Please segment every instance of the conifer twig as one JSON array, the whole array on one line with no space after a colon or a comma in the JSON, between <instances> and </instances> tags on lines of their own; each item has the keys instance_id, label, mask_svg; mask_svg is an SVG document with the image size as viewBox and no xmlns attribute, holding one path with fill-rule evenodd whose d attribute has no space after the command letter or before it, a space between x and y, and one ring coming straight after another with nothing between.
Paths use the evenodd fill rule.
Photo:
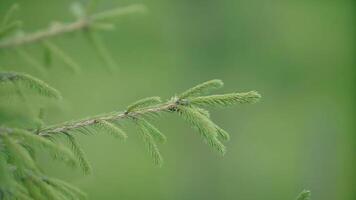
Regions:
<instances>
[{"instance_id":1,"label":"conifer twig","mask_svg":"<svg viewBox=\"0 0 356 200\"><path fill-rule=\"evenodd\" d=\"M39 131L38 135L49 135L54 133L58 133L70 131L76 129L83 127L92 125L97 124L104 120L105 121L114 121L122 119L128 119L134 117L142 116L148 114L155 113L159 113L176 109L178 104L175 102L171 102L167 103L161 104L160 105L153 107L144 108L136 111L133 111L129 113L122 112L118 112L110 113L110 115L100 115L96 117L89 118L67 123L60 124L48 127L43 129Z\"/></svg>"},{"instance_id":2,"label":"conifer twig","mask_svg":"<svg viewBox=\"0 0 356 200\"><path fill-rule=\"evenodd\" d=\"M66 23L62 23L56 22L58 23L53 24L46 28L35 32L26 34L21 36L14 36L4 40L0 41L0 49L12 48L28 44L34 43L50 38L68 33L89 29L95 22L105 20L109 20L115 17L136 12L145 11L145 6L138 4L134 5L130 5L125 7L119 8L113 8L113 9L97 13L90 16L85 16L76 20L72 22Z\"/></svg>"}]
</instances>

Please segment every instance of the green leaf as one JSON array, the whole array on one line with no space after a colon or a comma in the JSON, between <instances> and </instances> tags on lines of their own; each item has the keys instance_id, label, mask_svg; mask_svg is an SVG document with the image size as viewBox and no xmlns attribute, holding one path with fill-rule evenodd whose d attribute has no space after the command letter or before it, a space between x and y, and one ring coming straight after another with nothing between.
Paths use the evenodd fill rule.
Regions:
<instances>
[{"instance_id":1,"label":"green leaf","mask_svg":"<svg viewBox=\"0 0 356 200\"><path fill-rule=\"evenodd\" d=\"M258 101L261 97L261 95L255 91L249 91L251 92L241 93L233 93L227 94L215 95L196 97L189 100L190 104L198 106L228 106L233 105L238 103L242 104L247 103L254 103Z\"/></svg>"},{"instance_id":2,"label":"green leaf","mask_svg":"<svg viewBox=\"0 0 356 200\"><path fill-rule=\"evenodd\" d=\"M151 106L157 104L161 102L160 97L155 96L153 97L144 98L140 100L139 100L128 106L126 111L129 112L131 112L142 108L145 107Z\"/></svg>"},{"instance_id":3,"label":"green leaf","mask_svg":"<svg viewBox=\"0 0 356 200\"><path fill-rule=\"evenodd\" d=\"M213 80L211 80L198 85L192 88L191 88L179 95L178 96L179 99L184 99L189 97L196 96L209 92L212 90L220 88L223 86L223 82L221 80L215 79Z\"/></svg>"}]
</instances>

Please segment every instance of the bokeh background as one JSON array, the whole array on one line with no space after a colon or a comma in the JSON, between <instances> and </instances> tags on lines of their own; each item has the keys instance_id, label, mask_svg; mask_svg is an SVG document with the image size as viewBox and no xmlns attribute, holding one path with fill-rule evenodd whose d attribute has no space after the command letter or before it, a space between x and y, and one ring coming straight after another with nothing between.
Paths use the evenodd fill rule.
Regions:
<instances>
[{"instance_id":1,"label":"bokeh background","mask_svg":"<svg viewBox=\"0 0 356 200\"><path fill-rule=\"evenodd\" d=\"M196 132L177 116L167 115L153 123L168 136L168 143L159 146L166 161L162 168L155 167L132 126L128 128L129 140L123 143L103 134L91 136L77 136L94 168L93 175L85 176L78 170L72 170L46 157L42 159L44 169L53 176L60 177L78 186L88 193L91 199L150 199L195 200L202 199L279 200L294 199L303 188L312 190L312 200L356 200L355 179L355 87L354 52L355 42L355 3L350 0L329 1L325 0L305 1L204 0L101 0L98 6L98 11L113 7L141 3L145 4L149 11L145 14L132 14L118 19L116 30L101 34L118 64L118 70L109 72L83 36L79 33L65 36L52 40L64 49L82 66L82 72L74 75L59 59L53 58L53 62L46 75L42 75L11 51L0 54L0 69L26 72L43 79L62 92L64 101L46 103L47 111L46 123L51 124L116 110L124 110L126 105L142 97L158 95L166 99L196 84L217 77L225 82L223 92L257 90L264 96L259 104L238 106L212 112L212 118L232 135L232 140L227 144L228 152L223 158L203 143ZM16 16L24 21L25 30L32 31L46 26L52 21L69 21L75 19L68 10L71 0L16 0L22 8ZM36 58L41 59L42 49L37 44L25 48ZM15 1L11 0L0 0L0 14L4 12ZM33 113L27 109L24 119Z\"/></svg>"}]
</instances>

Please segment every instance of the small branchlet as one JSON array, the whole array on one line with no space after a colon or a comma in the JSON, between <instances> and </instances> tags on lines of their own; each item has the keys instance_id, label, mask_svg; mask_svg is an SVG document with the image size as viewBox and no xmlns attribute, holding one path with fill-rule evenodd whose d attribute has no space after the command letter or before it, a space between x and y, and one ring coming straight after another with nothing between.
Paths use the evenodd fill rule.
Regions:
<instances>
[{"instance_id":1,"label":"small branchlet","mask_svg":"<svg viewBox=\"0 0 356 200\"><path fill-rule=\"evenodd\" d=\"M78 32L84 32L88 37L90 42L99 56L110 70L115 69L117 65L113 57L98 33L98 31L109 31L114 29L114 20L124 15L142 12L146 10L145 6L138 4L131 5L124 7L119 7L100 12L93 14L92 13L95 4L93 3L86 10L80 3L76 3L71 6L71 11L78 18L74 21L69 23L57 22L53 23L47 28L31 33L25 34L21 27L22 21L12 19L13 12L17 9L18 6L14 6L10 8L0 24L0 39L5 38L0 41L0 49L5 49L17 48L28 44L39 43L43 43L47 52L51 52L58 57L69 67L75 72L80 72L80 66L63 50L48 40L54 37L69 33ZM17 54L38 70L43 72L40 64L36 60L36 59L26 52L22 51ZM44 58L44 62L48 67L48 56Z\"/></svg>"},{"instance_id":2,"label":"small branchlet","mask_svg":"<svg viewBox=\"0 0 356 200\"><path fill-rule=\"evenodd\" d=\"M86 157L85 153L84 152L73 136L67 133L64 133L64 134L67 138L72 150L73 151L75 156L76 156L80 166L85 174L90 174L92 170L91 166L89 162Z\"/></svg>"},{"instance_id":3,"label":"small branchlet","mask_svg":"<svg viewBox=\"0 0 356 200\"><path fill-rule=\"evenodd\" d=\"M150 129L153 127L148 126L146 122L144 120L138 119L134 119L139 130L140 135L146 146L148 151L152 158L154 163L158 166L162 166L163 162L163 159L160 153L156 143L153 136L152 135L157 133L154 131L159 131L156 129Z\"/></svg>"},{"instance_id":4,"label":"small branchlet","mask_svg":"<svg viewBox=\"0 0 356 200\"><path fill-rule=\"evenodd\" d=\"M157 141L161 143L165 143L167 139L165 135L162 133L155 127L150 123L144 119L136 119L139 126L141 126L141 129L146 129L148 133L154 137Z\"/></svg>"},{"instance_id":5,"label":"small branchlet","mask_svg":"<svg viewBox=\"0 0 356 200\"><path fill-rule=\"evenodd\" d=\"M145 107L154 105L160 103L161 101L160 97L155 96L153 97L149 97L139 100L128 106L126 112L129 113L138 109Z\"/></svg>"},{"instance_id":6,"label":"small branchlet","mask_svg":"<svg viewBox=\"0 0 356 200\"><path fill-rule=\"evenodd\" d=\"M255 91L249 91L251 92L239 93L234 93L217 95L203 96L190 99L190 103L193 105L200 106L228 106L233 105L237 103L243 104L248 103L254 103L258 101L261 97L261 95Z\"/></svg>"},{"instance_id":7,"label":"small branchlet","mask_svg":"<svg viewBox=\"0 0 356 200\"><path fill-rule=\"evenodd\" d=\"M4 83L8 82L19 83L35 91L39 94L45 96L60 99L62 98L59 92L44 82L38 79L27 74L20 73L16 72L0 72L0 83Z\"/></svg>"},{"instance_id":8,"label":"small branchlet","mask_svg":"<svg viewBox=\"0 0 356 200\"><path fill-rule=\"evenodd\" d=\"M207 81L194 87L187 90L179 95L178 96L179 99L185 99L189 97L197 96L212 91L212 90L221 88L223 86L223 82L221 80L215 79L213 80Z\"/></svg>"},{"instance_id":9,"label":"small branchlet","mask_svg":"<svg viewBox=\"0 0 356 200\"><path fill-rule=\"evenodd\" d=\"M116 138L123 139L121 140L126 140L127 136L127 134L121 129L113 124L109 122L104 120L99 120L101 121L98 121L97 125L100 129L104 130Z\"/></svg>"}]
</instances>

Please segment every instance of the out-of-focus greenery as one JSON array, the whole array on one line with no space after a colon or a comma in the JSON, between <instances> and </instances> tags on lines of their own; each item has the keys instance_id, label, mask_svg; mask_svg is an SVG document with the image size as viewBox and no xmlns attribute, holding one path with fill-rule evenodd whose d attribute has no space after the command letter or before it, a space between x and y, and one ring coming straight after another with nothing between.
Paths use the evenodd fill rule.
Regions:
<instances>
[{"instance_id":1,"label":"out-of-focus greenery","mask_svg":"<svg viewBox=\"0 0 356 200\"><path fill-rule=\"evenodd\" d=\"M98 11L114 5L128 5L134 3L143 3L148 7L149 13L125 16L118 20L116 31L102 33L103 37L119 66L115 72L109 72L81 33L63 36L54 40L82 66L82 73L75 75L59 60L55 58L46 75L39 74L12 51L0 52L0 69L26 72L43 79L62 92L64 101L49 103L46 121L49 124L114 110L124 110L126 105L142 97L157 95L169 98L176 93L203 81L215 78L223 79L226 85L223 91L239 91L258 90L263 96L262 102L254 105L239 106L223 111L212 112L212 118L232 135L226 156L221 157L202 144L198 135L177 117L168 115L154 122L168 137L168 142L160 147L166 163L160 168L154 167L134 129L130 131L128 140L124 143L102 134L94 136L80 136L80 141L92 164L94 173L85 177L79 171L73 171L44 157L43 162L44 169L55 176L68 180L89 193L90 199L180 199L236 199L251 200L270 199L277 200L294 199L303 188L311 190L313 200L334 199L347 200L356 199L354 167L355 156L354 117L354 69L355 5L352 0L326 1L311 1L189 0L166 1L162 0L121 1L103 0L99 2ZM73 1L35 0L17 0L21 7L18 17L25 21L24 28L29 31L38 29L55 20L74 20L67 9ZM40 60L43 52L39 45L30 45L27 49ZM0 13L4 13L14 1L4 0L0 3ZM23 107L23 120L34 112ZM2 108L1 119L11 115Z\"/></svg>"}]
</instances>

